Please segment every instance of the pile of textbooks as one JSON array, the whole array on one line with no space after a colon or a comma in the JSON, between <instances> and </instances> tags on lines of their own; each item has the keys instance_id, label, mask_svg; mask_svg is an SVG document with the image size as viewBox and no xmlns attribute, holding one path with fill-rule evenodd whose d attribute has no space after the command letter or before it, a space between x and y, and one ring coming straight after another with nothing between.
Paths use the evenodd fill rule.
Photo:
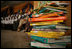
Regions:
<instances>
[{"instance_id":1,"label":"pile of textbooks","mask_svg":"<svg viewBox=\"0 0 72 49\"><path fill-rule=\"evenodd\" d=\"M65 26L65 23L64 23L66 19L67 19L65 14L67 13L65 9L58 9L48 6L46 7L42 7L44 8L40 9L38 14L34 15L32 15L32 18L29 18L30 24L30 26L33 26L32 30L30 32L26 32L31 36L31 39L35 40L30 42L32 43L30 43L32 47L43 48L65 48L66 47L66 43L71 42L71 36L65 36L66 29L67 30L72 28L68 26ZM46 12L45 13L45 11L46 11Z\"/></svg>"}]
</instances>

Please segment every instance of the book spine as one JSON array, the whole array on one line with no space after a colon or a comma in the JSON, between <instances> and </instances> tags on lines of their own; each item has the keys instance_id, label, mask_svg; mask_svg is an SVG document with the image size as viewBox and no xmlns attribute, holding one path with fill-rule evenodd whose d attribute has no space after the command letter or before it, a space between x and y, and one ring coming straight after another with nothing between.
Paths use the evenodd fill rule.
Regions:
<instances>
[{"instance_id":1,"label":"book spine","mask_svg":"<svg viewBox=\"0 0 72 49\"><path fill-rule=\"evenodd\" d=\"M38 15L32 15L33 19L35 17L40 17L38 18L45 17L43 18L47 17L56 16L58 16L58 14L63 14L63 12L58 12L50 13L54 11L50 11L49 13L43 13L42 15L42 13Z\"/></svg>"},{"instance_id":2,"label":"book spine","mask_svg":"<svg viewBox=\"0 0 72 49\"><path fill-rule=\"evenodd\" d=\"M66 10L66 8L58 7L48 6L45 8L52 8L58 10L58 9L61 10ZM45 7L45 6L44 5L44 7Z\"/></svg>"},{"instance_id":3,"label":"book spine","mask_svg":"<svg viewBox=\"0 0 72 49\"><path fill-rule=\"evenodd\" d=\"M45 29L43 28L48 29L56 29L56 25L49 25L45 26L35 26L32 28L38 29L42 28Z\"/></svg>"},{"instance_id":4,"label":"book spine","mask_svg":"<svg viewBox=\"0 0 72 49\"><path fill-rule=\"evenodd\" d=\"M36 36L40 37L49 38L59 38L59 37L64 35L66 33L64 32L54 32L42 31L32 31L27 34Z\"/></svg>"},{"instance_id":5,"label":"book spine","mask_svg":"<svg viewBox=\"0 0 72 49\"><path fill-rule=\"evenodd\" d=\"M51 13L53 14L44 15L37 18L44 18L51 17L58 16L58 14L56 13Z\"/></svg>"},{"instance_id":6,"label":"book spine","mask_svg":"<svg viewBox=\"0 0 72 49\"><path fill-rule=\"evenodd\" d=\"M48 32L52 31L61 32L66 32L66 30L56 29L32 29L32 31L50 31Z\"/></svg>"},{"instance_id":7,"label":"book spine","mask_svg":"<svg viewBox=\"0 0 72 49\"><path fill-rule=\"evenodd\" d=\"M61 29L71 29L71 27L63 26L56 26L56 28Z\"/></svg>"},{"instance_id":8,"label":"book spine","mask_svg":"<svg viewBox=\"0 0 72 49\"><path fill-rule=\"evenodd\" d=\"M57 38L59 39L51 38L46 38L35 36L31 36L31 38L37 41L39 41L43 43L56 43L56 44L60 43L58 44L63 43L67 43L72 41L68 38L64 39L66 38Z\"/></svg>"},{"instance_id":9,"label":"book spine","mask_svg":"<svg viewBox=\"0 0 72 49\"><path fill-rule=\"evenodd\" d=\"M55 25L59 23L56 22L54 23L48 23L40 24L42 23L38 24L39 23L35 24L30 24L30 26L37 26L48 25Z\"/></svg>"},{"instance_id":10,"label":"book spine","mask_svg":"<svg viewBox=\"0 0 72 49\"><path fill-rule=\"evenodd\" d=\"M33 22L38 21L36 22L41 21L50 21L61 20L66 20L66 17L64 16L60 16L62 17L50 18L29 18L30 23L31 22Z\"/></svg>"},{"instance_id":11,"label":"book spine","mask_svg":"<svg viewBox=\"0 0 72 49\"><path fill-rule=\"evenodd\" d=\"M57 24L61 22L63 22L63 20L56 20L58 21L54 21L48 22L49 21L45 22L36 22L30 23L31 26L40 25L52 25Z\"/></svg>"},{"instance_id":12,"label":"book spine","mask_svg":"<svg viewBox=\"0 0 72 49\"><path fill-rule=\"evenodd\" d=\"M46 47L44 44L36 42L31 42L31 46L43 48L49 48L51 47L47 45Z\"/></svg>"},{"instance_id":13,"label":"book spine","mask_svg":"<svg viewBox=\"0 0 72 49\"><path fill-rule=\"evenodd\" d=\"M62 46L64 45L60 45L52 44L46 44L38 42L31 42L31 46L33 46L43 48L65 48L66 45Z\"/></svg>"},{"instance_id":14,"label":"book spine","mask_svg":"<svg viewBox=\"0 0 72 49\"><path fill-rule=\"evenodd\" d=\"M32 39L45 43L49 42L48 41L48 39L46 38L35 36L31 36Z\"/></svg>"},{"instance_id":15,"label":"book spine","mask_svg":"<svg viewBox=\"0 0 72 49\"><path fill-rule=\"evenodd\" d=\"M72 28L68 26L56 25L47 25L43 26L35 26L32 28L37 29L70 29Z\"/></svg>"}]
</instances>

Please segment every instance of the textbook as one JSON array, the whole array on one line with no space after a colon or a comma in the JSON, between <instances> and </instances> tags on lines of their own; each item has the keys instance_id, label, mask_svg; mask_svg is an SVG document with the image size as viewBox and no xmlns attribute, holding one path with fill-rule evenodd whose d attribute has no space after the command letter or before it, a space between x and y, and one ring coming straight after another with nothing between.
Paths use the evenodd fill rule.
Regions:
<instances>
[{"instance_id":1,"label":"textbook","mask_svg":"<svg viewBox=\"0 0 72 49\"><path fill-rule=\"evenodd\" d=\"M67 9L62 7L58 7L48 6L42 6L48 8L52 8L61 10L65 10Z\"/></svg>"},{"instance_id":2,"label":"textbook","mask_svg":"<svg viewBox=\"0 0 72 49\"><path fill-rule=\"evenodd\" d=\"M32 42L31 41L31 46L41 48L65 48L66 46L66 44L64 45L52 44L46 44L38 42L34 42L36 41Z\"/></svg>"},{"instance_id":3,"label":"textbook","mask_svg":"<svg viewBox=\"0 0 72 49\"><path fill-rule=\"evenodd\" d=\"M42 12L40 12L44 14L48 13L51 13L58 12L60 11L48 10L48 9ZM65 13L62 11L61 11L61 12ZM39 14L40 14L40 13L39 13Z\"/></svg>"},{"instance_id":4,"label":"textbook","mask_svg":"<svg viewBox=\"0 0 72 49\"><path fill-rule=\"evenodd\" d=\"M41 37L48 38L57 38L61 36L65 35L65 32L54 32L42 31L31 31L26 33L28 33L28 35L32 35Z\"/></svg>"},{"instance_id":5,"label":"textbook","mask_svg":"<svg viewBox=\"0 0 72 49\"><path fill-rule=\"evenodd\" d=\"M71 35L67 36L62 36L58 38L64 39L62 38L67 39L65 38L70 39L71 39Z\"/></svg>"},{"instance_id":6,"label":"textbook","mask_svg":"<svg viewBox=\"0 0 72 49\"><path fill-rule=\"evenodd\" d=\"M59 22L63 22L63 20L59 20L55 21L51 21L41 22L32 22L31 21L30 26L39 25L49 25L58 24Z\"/></svg>"},{"instance_id":7,"label":"textbook","mask_svg":"<svg viewBox=\"0 0 72 49\"><path fill-rule=\"evenodd\" d=\"M72 28L68 26L58 25L46 25L42 26L35 26L32 28L37 29L70 29Z\"/></svg>"},{"instance_id":8,"label":"textbook","mask_svg":"<svg viewBox=\"0 0 72 49\"><path fill-rule=\"evenodd\" d=\"M36 26L40 25L38 26L45 25L54 25L59 23L57 22L46 22L48 23L44 22L42 23L30 23L30 26Z\"/></svg>"},{"instance_id":9,"label":"textbook","mask_svg":"<svg viewBox=\"0 0 72 49\"><path fill-rule=\"evenodd\" d=\"M51 48L49 45L45 46L44 44L37 42L31 42L31 46L33 47L44 48Z\"/></svg>"},{"instance_id":10,"label":"textbook","mask_svg":"<svg viewBox=\"0 0 72 49\"><path fill-rule=\"evenodd\" d=\"M56 28L61 29L71 29L71 27L69 26L60 26L62 25L58 26L57 24Z\"/></svg>"},{"instance_id":11,"label":"textbook","mask_svg":"<svg viewBox=\"0 0 72 49\"><path fill-rule=\"evenodd\" d=\"M43 26L33 26L34 29L56 29L56 25L45 25Z\"/></svg>"},{"instance_id":12,"label":"textbook","mask_svg":"<svg viewBox=\"0 0 72 49\"><path fill-rule=\"evenodd\" d=\"M59 32L66 32L66 30L60 29L32 29L32 31L45 31L52 32L50 31Z\"/></svg>"},{"instance_id":13,"label":"textbook","mask_svg":"<svg viewBox=\"0 0 72 49\"><path fill-rule=\"evenodd\" d=\"M63 14L63 12L55 12L51 13L41 13L37 15L32 15L32 17L46 17L57 16L60 14Z\"/></svg>"},{"instance_id":14,"label":"textbook","mask_svg":"<svg viewBox=\"0 0 72 49\"><path fill-rule=\"evenodd\" d=\"M47 17L52 18L54 17L55 18L56 17L60 17L58 13L50 13L52 14L47 14L37 17L40 18L49 18Z\"/></svg>"},{"instance_id":15,"label":"textbook","mask_svg":"<svg viewBox=\"0 0 72 49\"><path fill-rule=\"evenodd\" d=\"M31 35L31 39L35 39L33 40L38 41L44 43L67 43L71 42L71 38L60 38L60 37L56 39L57 38L46 38L37 36Z\"/></svg>"},{"instance_id":16,"label":"textbook","mask_svg":"<svg viewBox=\"0 0 72 49\"><path fill-rule=\"evenodd\" d=\"M59 7L65 8L66 7L70 4L68 3L56 3L52 2L54 3L47 3L47 6Z\"/></svg>"},{"instance_id":17,"label":"textbook","mask_svg":"<svg viewBox=\"0 0 72 49\"><path fill-rule=\"evenodd\" d=\"M29 22L34 22L45 21L50 21L61 20L66 20L66 16L59 16L61 17L57 17L49 18L29 18Z\"/></svg>"},{"instance_id":18,"label":"textbook","mask_svg":"<svg viewBox=\"0 0 72 49\"><path fill-rule=\"evenodd\" d=\"M62 12L66 13L68 12L64 9L59 9L49 6L48 7L44 7L41 9L40 9L39 13L43 13L45 10L49 10L57 12Z\"/></svg>"}]
</instances>

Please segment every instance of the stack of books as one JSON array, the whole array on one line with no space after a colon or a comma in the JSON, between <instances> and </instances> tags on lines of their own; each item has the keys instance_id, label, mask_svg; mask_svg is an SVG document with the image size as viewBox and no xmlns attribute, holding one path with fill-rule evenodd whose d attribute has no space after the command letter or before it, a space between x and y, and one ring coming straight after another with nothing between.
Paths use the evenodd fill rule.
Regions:
<instances>
[{"instance_id":1,"label":"stack of books","mask_svg":"<svg viewBox=\"0 0 72 49\"><path fill-rule=\"evenodd\" d=\"M38 16L37 15L32 15L33 18L29 18L30 26L33 26L32 30L30 32L27 32L31 36L32 39L34 39L34 41L31 42L31 46L33 46L33 47L37 47L37 48L65 48L66 47L66 43L71 42L70 38L71 39L71 36L64 36L67 29L71 29L71 27L68 27L68 26L64 26L64 24L61 23L64 23L65 20L67 19L65 14L66 14L66 11L61 11L62 9L61 10L59 9L60 11L57 12L55 11L50 13L44 13L43 10L40 10L39 13L43 13L38 15ZM44 7L44 8L47 8L47 7ZM50 10L49 8L48 10ZM56 8L55 10L57 10ZM53 9L53 8L51 7ZM48 12L49 12L49 11ZM64 13L65 12L65 13Z\"/></svg>"}]
</instances>

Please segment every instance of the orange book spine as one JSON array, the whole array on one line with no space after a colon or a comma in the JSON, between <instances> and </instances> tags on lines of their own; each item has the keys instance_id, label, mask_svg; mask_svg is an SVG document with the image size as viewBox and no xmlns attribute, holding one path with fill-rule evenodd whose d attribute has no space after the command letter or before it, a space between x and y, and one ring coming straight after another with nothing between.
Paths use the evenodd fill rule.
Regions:
<instances>
[{"instance_id":1,"label":"orange book spine","mask_svg":"<svg viewBox=\"0 0 72 49\"><path fill-rule=\"evenodd\" d=\"M66 20L66 16L58 16L60 17L56 17L48 18L29 18L29 21L32 22L44 21L50 21L61 20Z\"/></svg>"}]
</instances>

